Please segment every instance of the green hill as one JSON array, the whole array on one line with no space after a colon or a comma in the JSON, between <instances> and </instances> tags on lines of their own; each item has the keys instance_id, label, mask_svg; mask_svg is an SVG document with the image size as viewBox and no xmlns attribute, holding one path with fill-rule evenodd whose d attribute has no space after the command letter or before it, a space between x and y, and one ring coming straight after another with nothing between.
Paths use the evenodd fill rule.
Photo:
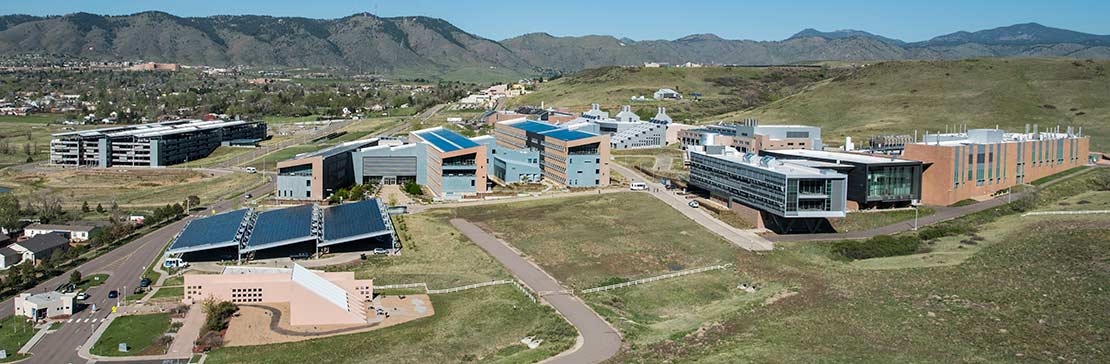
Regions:
<instances>
[{"instance_id":1,"label":"green hill","mask_svg":"<svg viewBox=\"0 0 1110 364\"><path fill-rule=\"evenodd\" d=\"M584 71L552 81L539 84L536 92L521 97L510 99L510 106L537 105L543 104L549 107L564 107L581 110L593 103L599 103L613 115L621 105L631 105L641 116L654 114L657 106L667 106L668 114L677 121L692 120L762 105L794 93L818 81L834 76L838 71L826 68L780 67L755 68L749 67L657 68L630 67L604 67ZM661 88L670 88L683 94L685 99L677 101L657 101L652 99L654 92ZM630 101L632 96L644 96L646 101ZM696 100L691 93L698 93L703 95Z\"/></svg>"},{"instance_id":2,"label":"green hill","mask_svg":"<svg viewBox=\"0 0 1110 364\"><path fill-rule=\"evenodd\" d=\"M754 117L767 124L795 123L822 126L825 143L842 144L844 136L852 136L859 146L868 136L883 134L904 134L944 131L946 125L965 123L971 128L1001 127L1010 131L1022 131L1026 123L1038 123L1042 129L1058 125L1082 127L1085 134L1092 138L1092 150L1106 150L1110 145L1110 77L1106 70L1110 65L1108 61L1021 58L1017 59L980 59L957 61L901 61L877 63L818 83L799 93L753 109L702 118L704 122Z\"/></svg>"}]
</instances>

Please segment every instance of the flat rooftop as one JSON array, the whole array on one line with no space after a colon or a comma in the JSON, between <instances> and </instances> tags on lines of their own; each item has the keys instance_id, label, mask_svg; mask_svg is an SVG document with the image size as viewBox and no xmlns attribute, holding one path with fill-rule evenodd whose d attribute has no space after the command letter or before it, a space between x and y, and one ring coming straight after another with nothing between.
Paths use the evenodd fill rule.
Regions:
<instances>
[{"instance_id":1,"label":"flat rooftop","mask_svg":"<svg viewBox=\"0 0 1110 364\"><path fill-rule=\"evenodd\" d=\"M802 164L794 163L789 160L782 160L767 156L761 157L752 153L742 154L735 152L727 152L720 154L712 154L695 150L689 151L694 154L699 154L718 159L724 160L749 167L755 168L793 177L847 178L846 176L829 169L821 169L807 166Z\"/></svg>"},{"instance_id":2,"label":"flat rooftop","mask_svg":"<svg viewBox=\"0 0 1110 364\"><path fill-rule=\"evenodd\" d=\"M972 129L965 133L952 133L930 134L924 135L924 142L916 142L913 144L918 144L948 146L956 146L974 144L984 144L1007 143L1022 142L1034 140L1052 140L1072 138L1079 138L1079 136L1067 133L1044 132L1032 133L1006 133L999 129Z\"/></svg>"},{"instance_id":3,"label":"flat rooftop","mask_svg":"<svg viewBox=\"0 0 1110 364\"><path fill-rule=\"evenodd\" d=\"M597 136L596 134L577 130L573 130L560 126L529 120L523 121L509 121L504 124L518 129L543 135L554 139L566 141L572 141Z\"/></svg>"},{"instance_id":4,"label":"flat rooftop","mask_svg":"<svg viewBox=\"0 0 1110 364\"><path fill-rule=\"evenodd\" d=\"M445 153L476 147L480 145L466 137L455 132L441 127L437 127L413 132L415 136L429 143L438 150Z\"/></svg>"},{"instance_id":5,"label":"flat rooftop","mask_svg":"<svg viewBox=\"0 0 1110 364\"><path fill-rule=\"evenodd\" d=\"M780 150L769 150L765 152L781 155L803 158L809 158L867 164L898 163L912 163L913 161L889 157L883 157L854 153L838 152L798 149L784 149Z\"/></svg>"},{"instance_id":6,"label":"flat rooftop","mask_svg":"<svg viewBox=\"0 0 1110 364\"><path fill-rule=\"evenodd\" d=\"M257 121L245 121L235 120L231 121L217 120L210 121L198 120L176 120L164 122L131 125L52 134L53 137L59 138L76 137L80 138L127 137L136 137L140 138L165 136L182 133L211 130L227 127L257 123Z\"/></svg>"},{"instance_id":7,"label":"flat rooftop","mask_svg":"<svg viewBox=\"0 0 1110 364\"><path fill-rule=\"evenodd\" d=\"M373 138L359 140L343 143L317 151L298 154L290 160L295 160L315 157L319 156L325 158L362 148L371 144L376 144L380 139L375 137Z\"/></svg>"}]
</instances>

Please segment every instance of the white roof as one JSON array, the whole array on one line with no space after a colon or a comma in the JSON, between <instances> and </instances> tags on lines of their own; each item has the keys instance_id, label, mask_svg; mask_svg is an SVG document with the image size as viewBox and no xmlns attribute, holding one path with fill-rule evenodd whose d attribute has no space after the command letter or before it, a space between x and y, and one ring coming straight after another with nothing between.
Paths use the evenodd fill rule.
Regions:
<instances>
[{"instance_id":1,"label":"white roof","mask_svg":"<svg viewBox=\"0 0 1110 364\"><path fill-rule=\"evenodd\" d=\"M853 153L835 152L801 149L784 149L780 150L769 150L768 152L805 158L808 157L822 159L872 164L896 162L909 162L911 161L890 157L881 157L870 155L859 154Z\"/></svg>"}]
</instances>

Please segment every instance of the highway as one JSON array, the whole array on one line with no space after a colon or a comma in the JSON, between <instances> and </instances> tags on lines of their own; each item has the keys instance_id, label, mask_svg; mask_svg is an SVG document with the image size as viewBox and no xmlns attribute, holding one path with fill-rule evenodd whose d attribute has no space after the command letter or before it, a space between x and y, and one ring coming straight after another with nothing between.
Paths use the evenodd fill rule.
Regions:
<instances>
[{"instance_id":1,"label":"highway","mask_svg":"<svg viewBox=\"0 0 1110 364\"><path fill-rule=\"evenodd\" d=\"M77 356L77 347L83 344L102 321L110 312L110 308L116 304L116 299L108 299L107 294L111 289L119 290L122 296L133 290L138 283L142 274L161 252L163 248L184 226L193 217L187 217L148 234L81 265L75 269L86 276L102 273L110 274L108 280L102 285L89 290L91 297L84 303L97 305L98 312L91 312L91 306L73 315L74 322L65 324L57 331L47 335L31 349L33 355L25 363L84 363L88 361ZM68 281L70 270L35 287L27 292L44 292L55 288ZM13 314L14 306L11 298L0 303L0 317L6 317ZM225 211L233 206L233 200L225 200L210 206L207 210ZM272 180L250 191L254 195L260 195L274 189Z\"/></svg>"}]
</instances>

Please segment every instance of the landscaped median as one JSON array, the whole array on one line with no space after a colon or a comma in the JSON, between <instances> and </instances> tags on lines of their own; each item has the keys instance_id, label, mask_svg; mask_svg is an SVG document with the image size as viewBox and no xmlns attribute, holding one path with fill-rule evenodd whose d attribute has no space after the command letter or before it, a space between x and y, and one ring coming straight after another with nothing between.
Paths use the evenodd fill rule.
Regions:
<instances>
[{"instance_id":1,"label":"landscaped median","mask_svg":"<svg viewBox=\"0 0 1110 364\"><path fill-rule=\"evenodd\" d=\"M113 357L122 356L137 356L160 355L165 354L173 339L167 335L171 325L170 314L165 313L121 316L114 318L90 350L92 355ZM126 344L127 351L122 353L119 349L121 343Z\"/></svg>"}]
</instances>

